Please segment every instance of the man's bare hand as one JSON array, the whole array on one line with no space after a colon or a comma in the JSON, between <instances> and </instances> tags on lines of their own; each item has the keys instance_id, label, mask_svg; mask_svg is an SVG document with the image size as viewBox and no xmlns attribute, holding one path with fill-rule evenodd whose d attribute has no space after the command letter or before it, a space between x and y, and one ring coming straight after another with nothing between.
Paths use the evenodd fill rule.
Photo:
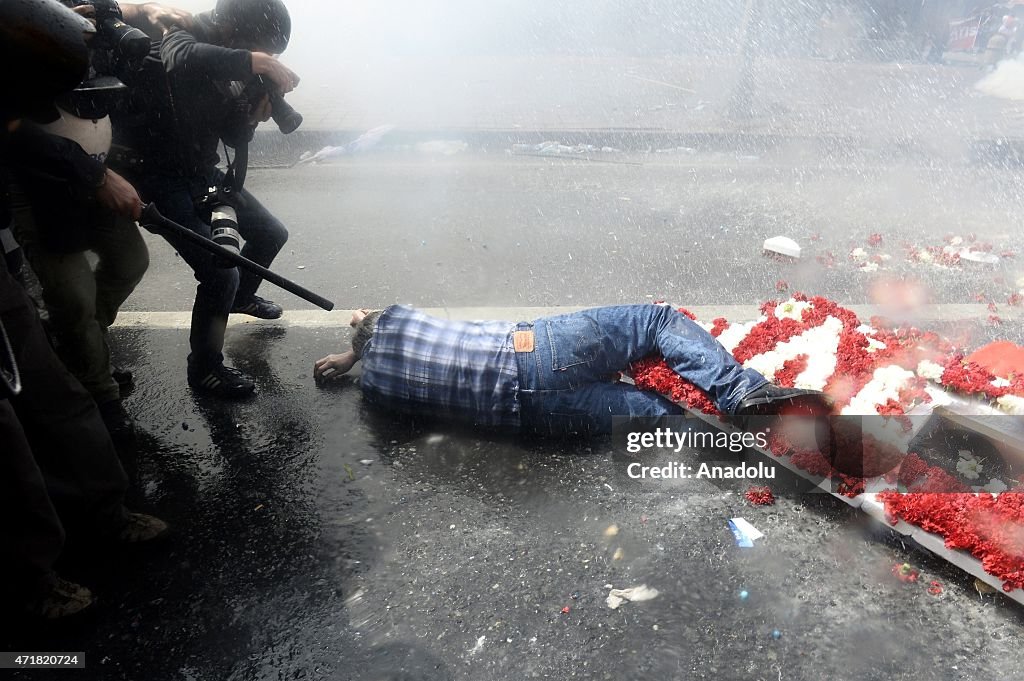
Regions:
<instances>
[{"instance_id":1,"label":"man's bare hand","mask_svg":"<svg viewBox=\"0 0 1024 681\"><path fill-rule=\"evenodd\" d=\"M125 179L108 168L104 184L96 190L96 196L100 203L114 213L136 220L140 217L143 203L134 187Z\"/></svg>"},{"instance_id":2,"label":"man's bare hand","mask_svg":"<svg viewBox=\"0 0 1024 681\"><path fill-rule=\"evenodd\" d=\"M72 11L86 19L94 26L96 25L95 14L95 7L91 5L81 5L70 8Z\"/></svg>"},{"instance_id":3,"label":"man's bare hand","mask_svg":"<svg viewBox=\"0 0 1024 681\"><path fill-rule=\"evenodd\" d=\"M316 383L320 384L334 379L349 372L353 367L358 359L351 350L344 353L338 354L332 354L316 361L314 365L314 378Z\"/></svg>"},{"instance_id":4,"label":"man's bare hand","mask_svg":"<svg viewBox=\"0 0 1024 681\"><path fill-rule=\"evenodd\" d=\"M264 95L254 106L250 112L249 117L249 124L254 125L264 122L270 119L273 111L269 96Z\"/></svg>"},{"instance_id":5,"label":"man's bare hand","mask_svg":"<svg viewBox=\"0 0 1024 681\"><path fill-rule=\"evenodd\" d=\"M256 75L264 75L276 85L282 95L291 91L298 85L300 79L297 74L287 67L272 55L262 52L252 52L252 72Z\"/></svg>"},{"instance_id":6,"label":"man's bare hand","mask_svg":"<svg viewBox=\"0 0 1024 681\"><path fill-rule=\"evenodd\" d=\"M194 16L189 12L152 2L140 4L120 3L125 23L140 29L148 35L151 40L158 41L173 29L183 29L190 32L194 25Z\"/></svg>"}]
</instances>

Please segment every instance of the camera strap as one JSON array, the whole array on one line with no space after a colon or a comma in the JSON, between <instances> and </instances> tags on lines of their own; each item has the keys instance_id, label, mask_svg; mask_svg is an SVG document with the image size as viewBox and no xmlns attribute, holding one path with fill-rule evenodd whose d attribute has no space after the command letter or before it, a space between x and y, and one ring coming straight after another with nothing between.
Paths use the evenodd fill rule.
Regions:
<instances>
[{"instance_id":1,"label":"camera strap","mask_svg":"<svg viewBox=\"0 0 1024 681\"><path fill-rule=\"evenodd\" d=\"M234 157L229 156L227 151L228 147L224 144L225 157L227 160L227 170L225 174L225 184L233 193L239 193L243 188L246 177L248 165L248 144L242 144L234 148Z\"/></svg>"}]
</instances>

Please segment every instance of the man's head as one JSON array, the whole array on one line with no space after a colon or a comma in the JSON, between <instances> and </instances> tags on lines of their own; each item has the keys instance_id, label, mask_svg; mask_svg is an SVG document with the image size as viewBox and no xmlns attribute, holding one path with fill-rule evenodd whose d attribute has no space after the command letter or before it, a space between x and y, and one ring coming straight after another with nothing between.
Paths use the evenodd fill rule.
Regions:
<instances>
[{"instance_id":1,"label":"man's head","mask_svg":"<svg viewBox=\"0 0 1024 681\"><path fill-rule=\"evenodd\" d=\"M282 53L288 45L291 31L291 19L287 9L281 0L218 0L214 12L214 21L230 47L276 54Z\"/></svg>"},{"instance_id":2,"label":"man's head","mask_svg":"<svg viewBox=\"0 0 1024 681\"><path fill-rule=\"evenodd\" d=\"M366 344L372 336L377 319L381 316L382 310L374 310L363 308L353 313L350 323L354 330L352 340L352 349L357 358L361 358L364 349Z\"/></svg>"},{"instance_id":3,"label":"man's head","mask_svg":"<svg viewBox=\"0 0 1024 681\"><path fill-rule=\"evenodd\" d=\"M26 116L42 116L53 108L53 99L77 86L86 75L89 57L86 36L94 32L92 25L86 20L54 0L0 0L0 81L0 138L10 122Z\"/></svg>"}]
</instances>

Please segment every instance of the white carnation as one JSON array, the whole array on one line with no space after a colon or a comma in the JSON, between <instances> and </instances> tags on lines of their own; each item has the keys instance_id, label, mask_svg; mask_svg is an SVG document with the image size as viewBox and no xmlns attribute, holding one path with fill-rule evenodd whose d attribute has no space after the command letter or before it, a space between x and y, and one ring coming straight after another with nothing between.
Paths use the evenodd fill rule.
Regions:
<instances>
[{"instance_id":1,"label":"white carnation","mask_svg":"<svg viewBox=\"0 0 1024 681\"><path fill-rule=\"evenodd\" d=\"M796 380L797 387L809 387L804 383L813 381L815 385L821 384L813 389L820 389L835 370L836 356L839 340L839 334L842 329L842 322L834 317L828 317L823 324L809 329L785 342L780 343L772 350L750 358L744 363L744 367L757 371L771 380L775 373L782 368L785 362L803 354L808 356L807 365Z\"/></svg>"},{"instance_id":2,"label":"white carnation","mask_svg":"<svg viewBox=\"0 0 1024 681\"><path fill-rule=\"evenodd\" d=\"M809 347L807 364L803 372L796 378L795 387L804 389L823 390L828 380L835 372L837 361L837 352L843 327L842 321L829 315L822 325L810 330L803 335Z\"/></svg>"},{"instance_id":3,"label":"white carnation","mask_svg":"<svg viewBox=\"0 0 1024 681\"><path fill-rule=\"evenodd\" d=\"M888 346L886 344L874 338L868 337L868 346L866 350L867 352L872 353L882 349L884 349Z\"/></svg>"},{"instance_id":4,"label":"white carnation","mask_svg":"<svg viewBox=\"0 0 1024 681\"><path fill-rule=\"evenodd\" d=\"M804 311L814 307L809 301L798 301L791 299L778 305L775 309L775 316L779 319L789 318L798 321L802 321Z\"/></svg>"},{"instance_id":5,"label":"white carnation","mask_svg":"<svg viewBox=\"0 0 1024 681\"><path fill-rule=\"evenodd\" d=\"M998 398L996 402L1000 410L1009 414L1018 415L1024 415L1024 397L1013 395L1005 395Z\"/></svg>"},{"instance_id":6,"label":"white carnation","mask_svg":"<svg viewBox=\"0 0 1024 681\"><path fill-rule=\"evenodd\" d=\"M840 413L847 415L866 415L877 414L877 406L885 404L889 399L898 400L900 391L914 377L914 373L906 370L896 364L877 368L874 372L871 379Z\"/></svg>"},{"instance_id":7,"label":"white carnation","mask_svg":"<svg viewBox=\"0 0 1024 681\"><path fill-rule=\"evenodd\" d=\"M856 261L864 261L868 259L868 255L864 248L858 247L851 251L850 256Z\"/></svg>"},{"instance_id":8,"label":"white carnation","mask_svg":"<svg viewBox=\"0 0 1024 681\"><path fill-rule=\"evenodd\" d=\"M1008 489L1007 485L1001 480L997 478L992 478L989 483L981 488L985 491L995 494L1000 493Z\"/></svg>"},{"instance_id":9,"label":"white carnation","mask_svg":"<svg viewBox=\"0 0 1024 681\"><path fill-rule=\"evenodd\" d=\"M974 480L978 479L982 471L983 467L981 460L969 455L965 458L962 451L961 456L956 465L957 472L967 479Z\"/></svg>"},{"instance_id":10,"label":"white carnation","mask_svg":"<svg viewBox=\"0 0 1024 681\"><path fill-rule=\"evenodd\" d=\"M731 324L719 335L717 340L725 349L731 353L734 349L743 339L747 337L754 326L766 319L762 317L760 319L743 324L739 323Z\"/></svg>"},{"instance_id":11,"label":"white carnation","mask_svg":"<svg viewBox=\"0 0 1024 681\"><path fill-rule=\"evenodd\" d=\"M941 383L941 378L944 372L944 368L940 365L929 360L922 360L918 365L916 371L917 375L933 382Z\"/></svg>"}]
</instances>

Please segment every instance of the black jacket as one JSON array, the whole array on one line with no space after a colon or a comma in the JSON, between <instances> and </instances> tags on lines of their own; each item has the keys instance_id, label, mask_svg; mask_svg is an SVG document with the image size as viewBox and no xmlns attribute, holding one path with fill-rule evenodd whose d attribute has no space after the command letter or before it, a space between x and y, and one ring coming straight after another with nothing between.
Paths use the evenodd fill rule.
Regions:
<instances>
[{"instance_id":1,"label":"black jacket","mask_svg":"<svg viewBox=\"0 0 1024 681\"><path fill-rule=\"evenodd\" d=\"M10 137L7 150L7 159L11 176L23 190L31 205L40 241L48 251L62 253L78 252L89 248L90 227L113 219L112 215L96 202L95 191L104 182L106 169L103 163L90 156L74 141L47 133L26 122Z\"/></svg>"},{"instance_id":2,"label":"black jacket","mask_svg":"<svg viewBox=\"0 0 1024 681\"><path fill-rule=\"evenodd\" d=\"M251 78L251 52L209 44L215 36L210 13L196 15L193 31L178 30L169 34L160 42L154 44L140 71L121 77L129 87L128 106L113 117L115 143L129 148L142 158L142 172L190 177L207 175L218 163L218 141L240 126L247 125L241 97L231 92L231 81L246 81Z\"/></svg>"}]
</instances>

